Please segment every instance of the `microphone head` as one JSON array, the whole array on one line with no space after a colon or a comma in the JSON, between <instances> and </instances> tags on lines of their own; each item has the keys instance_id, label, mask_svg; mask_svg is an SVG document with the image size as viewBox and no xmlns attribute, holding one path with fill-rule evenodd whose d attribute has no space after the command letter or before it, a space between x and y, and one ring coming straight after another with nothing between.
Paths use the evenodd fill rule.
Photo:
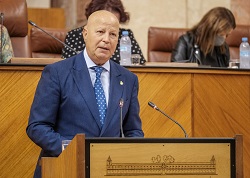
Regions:
<instances>
[{"instance_id":1,"label":"microphone head","mask_svg":"<svg viewBox=\"0 0 250 178\"><path fill-rule=\"evenodd\" d=\"M119 104L119 105L122 109L124 102L124 101L121 97Z\"/></svg>"},{"instance_id":2,"label":"microphone head","mask_svg":"<svg viewBox=\"0 0 250 178\"><path fill-rule=\"evenodd\" d=\"M4 13L0 13L0 17L2 21L2 23L3 23L4 17ZM2 24L2 25L3 25L3 24Z\"/></svg>"},{"instance_id":3,"label":"microphone head","mask_svg":"<svg viewBox=\"0 0 250 178\"><path fill-rule=\"evenodd\" d=\"M27 22L31 25L36 27L36 24L30 20Z\"/></svg>"},{"instance_id":4,"label":"microphone head","mask_svg":"<svg viewBox=\"0 0 250 178\"><path fill-rule=\"evenodd\" d=\"M148 104L148 105L154 109L159 110L158 108L153 102L149 101Z\"/></svg>"}]
</instances>

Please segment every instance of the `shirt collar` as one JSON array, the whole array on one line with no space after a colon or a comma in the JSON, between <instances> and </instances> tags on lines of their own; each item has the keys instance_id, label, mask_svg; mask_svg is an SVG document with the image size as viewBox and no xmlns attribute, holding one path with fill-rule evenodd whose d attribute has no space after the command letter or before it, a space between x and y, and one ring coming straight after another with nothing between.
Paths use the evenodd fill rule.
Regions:
<instances>
[{"instance_id":1,"label":"shirt collar","mask_svg":"<svg viewBox=\"0 0 250 178\"><path fill-rule=\"evenodd\" d=\"M93 67L97 66L90 58L87 53L87 51L85 47L84 49L84 56L88 69L92 68ZM104 64L102 66L106 71L110 71L110 61L109 60Z\"/></svg>"}]
</instances>

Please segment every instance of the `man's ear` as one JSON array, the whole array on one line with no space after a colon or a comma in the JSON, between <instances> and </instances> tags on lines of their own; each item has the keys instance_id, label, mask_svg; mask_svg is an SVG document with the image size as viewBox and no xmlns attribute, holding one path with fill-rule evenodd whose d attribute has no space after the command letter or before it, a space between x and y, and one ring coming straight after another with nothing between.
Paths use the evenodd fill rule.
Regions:
<instances>
[{"instance_id":1,"label":"man's ear","mask_svg":"<svg viewBox=\"0 0 250 178\"><path fill-rule=\"evenodd\" d=\"M85 40L87 37L86 38L87 34L87 32L86 25L83 29L82 34L83 34L84 42Z\"/></svg>"}]
</instances>

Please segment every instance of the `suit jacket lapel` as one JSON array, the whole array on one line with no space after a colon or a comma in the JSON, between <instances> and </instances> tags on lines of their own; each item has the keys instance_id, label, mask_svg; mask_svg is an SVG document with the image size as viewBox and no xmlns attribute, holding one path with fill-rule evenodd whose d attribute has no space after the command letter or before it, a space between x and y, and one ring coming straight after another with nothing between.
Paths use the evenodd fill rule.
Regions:
<instances>
[{"instance_id":1,"label":"suit jacket lapel","mask_svg":"<svg viewBox=\"0 0 250 178\"><path fill-rule=\"evenodd\" d=\"M116 110L120 109L119 104L121 97L122 99L123 94L124 86L123 87L124 80L119 69L115 66L114 62L110 61L110 66L111 64L110 71L110 84L109 99L109 103L107 111L106 119L103 126L101 133L101 135L104 133L110 122L114 119L115 113L119 112Z\"/></svg>"},{"instance_id":2,"label":"suit jacket lapel","mask_svg":"<svg viewBox=\"0 0 250 178\"><path fill-rule=\"evenodd\" d=\"M73 67L72 73L76 84L88 107L100 129L101 129L100 119L99 116L98 109L95 97L94 89L93 88L88 70L83 54L84 53L81 53L76 56L76 58L75 63Z\"/></svg>"}]
</instances>

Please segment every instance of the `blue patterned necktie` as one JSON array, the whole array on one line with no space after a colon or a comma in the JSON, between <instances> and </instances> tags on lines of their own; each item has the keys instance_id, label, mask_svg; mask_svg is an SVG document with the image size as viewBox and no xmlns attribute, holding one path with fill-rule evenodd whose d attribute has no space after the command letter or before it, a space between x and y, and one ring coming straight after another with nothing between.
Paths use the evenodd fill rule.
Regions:
<instances>
[{"instance_id":1,"label":"blue patterned necktie","mask_svg":"<svg viewBox=\"0 0 250 178\"><path fill-rule=\"evenodd\" d=\"M98 107L100 119L101 124L103 127L104 121L106 114L107 109L106 100L103 88L101 81L101 73L102 73L104 69L103 67L95 66L94 69L96 73L96 79L94 85L95 95Z\"/></svg>"}]
</instances>

